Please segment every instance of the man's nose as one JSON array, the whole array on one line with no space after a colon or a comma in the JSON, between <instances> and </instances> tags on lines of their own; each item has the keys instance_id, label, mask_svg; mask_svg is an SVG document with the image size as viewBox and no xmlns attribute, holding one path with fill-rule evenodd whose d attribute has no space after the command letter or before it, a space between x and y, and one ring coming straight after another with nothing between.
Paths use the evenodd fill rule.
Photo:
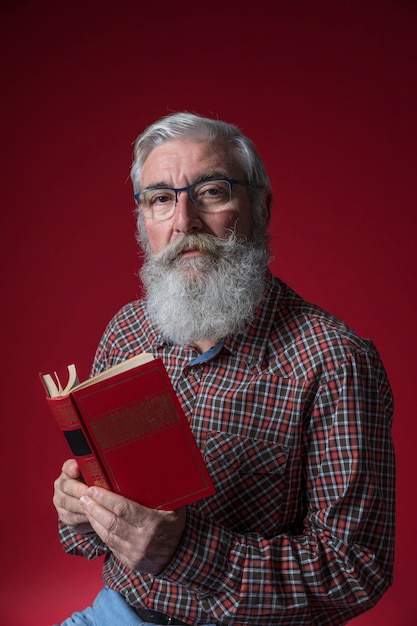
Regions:
<instances>
[{"instance_id":1,"label":"man's nose","mask_svg":"<svg viewBox=\"0 0 417 626\"><path fill-rule=\"evenodd\" d=\"M177 193L177 199L174 216L174 227L175 231L185 233L197 230L200 230L203 224L201 217L190 197L186 190Z\"/></svg>"}]
</instances>

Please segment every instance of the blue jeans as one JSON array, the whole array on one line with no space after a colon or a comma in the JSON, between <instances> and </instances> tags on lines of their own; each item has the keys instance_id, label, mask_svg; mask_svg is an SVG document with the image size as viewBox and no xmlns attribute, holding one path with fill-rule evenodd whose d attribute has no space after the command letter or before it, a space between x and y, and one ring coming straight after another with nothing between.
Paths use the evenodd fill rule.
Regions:
<instances>
[{"instance_id":1,"label":"blue jeans","mask_svg":"<svg viewBox=\"0 0 417 626\"><path fill-rule=\"evenodd\" d=\"M60 626L139 626L149 623L143 621L125 602L121 595L106 586L99 593L95 599L92 607L88 607L81 612L77 612L63 622Z\"/></svg>"}]
</instances>

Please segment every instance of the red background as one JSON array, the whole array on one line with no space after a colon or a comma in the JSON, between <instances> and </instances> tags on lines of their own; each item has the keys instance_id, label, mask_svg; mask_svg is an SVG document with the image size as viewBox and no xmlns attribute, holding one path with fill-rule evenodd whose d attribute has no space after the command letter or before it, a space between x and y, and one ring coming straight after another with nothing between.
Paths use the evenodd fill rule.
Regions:
<instances>
[{"instance_id":1,"label":"red background","mask_svg":"<svg viewBox=\"0 0 417 626\"><path fill-rule=\"evenodd\" d=\"M52 484L68 451L45 405L37 374L75 362L85 378L99 338L112 313L139 293L132 194L128 176L133 140L148 123L170 111L184 109L216 116L239 125L256 143L270 173L275 194L273 222L273 270L306 297L339 315L361 334L374 338L389 372L397 403L394 433L398 458L398 534L395 584L377 607L353 622L358 626L413 626L417 624L415 511L416 489L416 420L414 407L416 336L416 212L417 9L415 1L263 1L247 4L215 0L207 6L193 1L160 2L2 1L0 28L2 79L1 113L2 289L2 424L1 449L2 477L0 622L8 626L42 626L61 620L90 601L100 586L100 565L62 554L56 535L56 516L51 502Z\"/></svg>"}]
</instances>

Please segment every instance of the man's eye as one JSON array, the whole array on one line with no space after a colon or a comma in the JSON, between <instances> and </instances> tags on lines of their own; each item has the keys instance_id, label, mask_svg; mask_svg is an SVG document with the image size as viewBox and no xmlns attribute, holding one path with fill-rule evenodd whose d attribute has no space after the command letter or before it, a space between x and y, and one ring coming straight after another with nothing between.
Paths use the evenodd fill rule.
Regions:
<instances>
[{"instance_id":1,"label":"man's eye","mask_svg":"<svg viewBox=\"0 0 417 626\"><path fill-rule=\"evenodd\" d=\"M212 185L205 185L199 192L207 196L215 196L221 194L222 194L223 190L220 186L215 184L210 184Z\"/></svg>"},{"instance_id":2,"label":"man's eye","mask_svg":"<svg viewBox=\"0 0 417 626\"><path fill-rule=\"evenodd\" d=\"M223 199L229 197L229 191L228 187L220 183L205 183L196 189L198 198L207 200L214 199Z\"/></svg>"},{"instance_id":3,"label":"man's eye","mask_svg":"<svg viewBox=\"0 0 417 626\"><path fill-rule=\"evenodd\" d=\"M158 194L153 194L149 197L149 201L151 205L159 205L167 203L171 201L172 201L173 197L171 194L163 193L156 193Z\"/></svg>"},{"instance_id":4,"label":"man's eye","mask_svg":"<svg viewBox=\"0 0 417 626\"><path fill-rule=\"evenodd\" d=\"M217 194L221 193L221 189L217 186L216 185L210 185L212 186L207 186L203 189L203 193L206 195L211 196L219 195Z\"/></svg>"}]
</instances>

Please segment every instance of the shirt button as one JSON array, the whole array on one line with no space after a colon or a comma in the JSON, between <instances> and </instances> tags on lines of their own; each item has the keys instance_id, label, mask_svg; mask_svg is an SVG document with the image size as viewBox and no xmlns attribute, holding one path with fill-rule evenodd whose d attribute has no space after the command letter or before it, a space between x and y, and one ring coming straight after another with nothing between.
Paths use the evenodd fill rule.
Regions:
<instances>
[{"instance_id":1,"label":"shirt button","mask_svg":"<svg viewBox=\"0 0 417 626\"><path fill-rule=\"evenodd\" d=\"M199 368L191 366L189 370L190 374L199 382L200 378L200 372Z\"/></svg>"}]
</instances>

